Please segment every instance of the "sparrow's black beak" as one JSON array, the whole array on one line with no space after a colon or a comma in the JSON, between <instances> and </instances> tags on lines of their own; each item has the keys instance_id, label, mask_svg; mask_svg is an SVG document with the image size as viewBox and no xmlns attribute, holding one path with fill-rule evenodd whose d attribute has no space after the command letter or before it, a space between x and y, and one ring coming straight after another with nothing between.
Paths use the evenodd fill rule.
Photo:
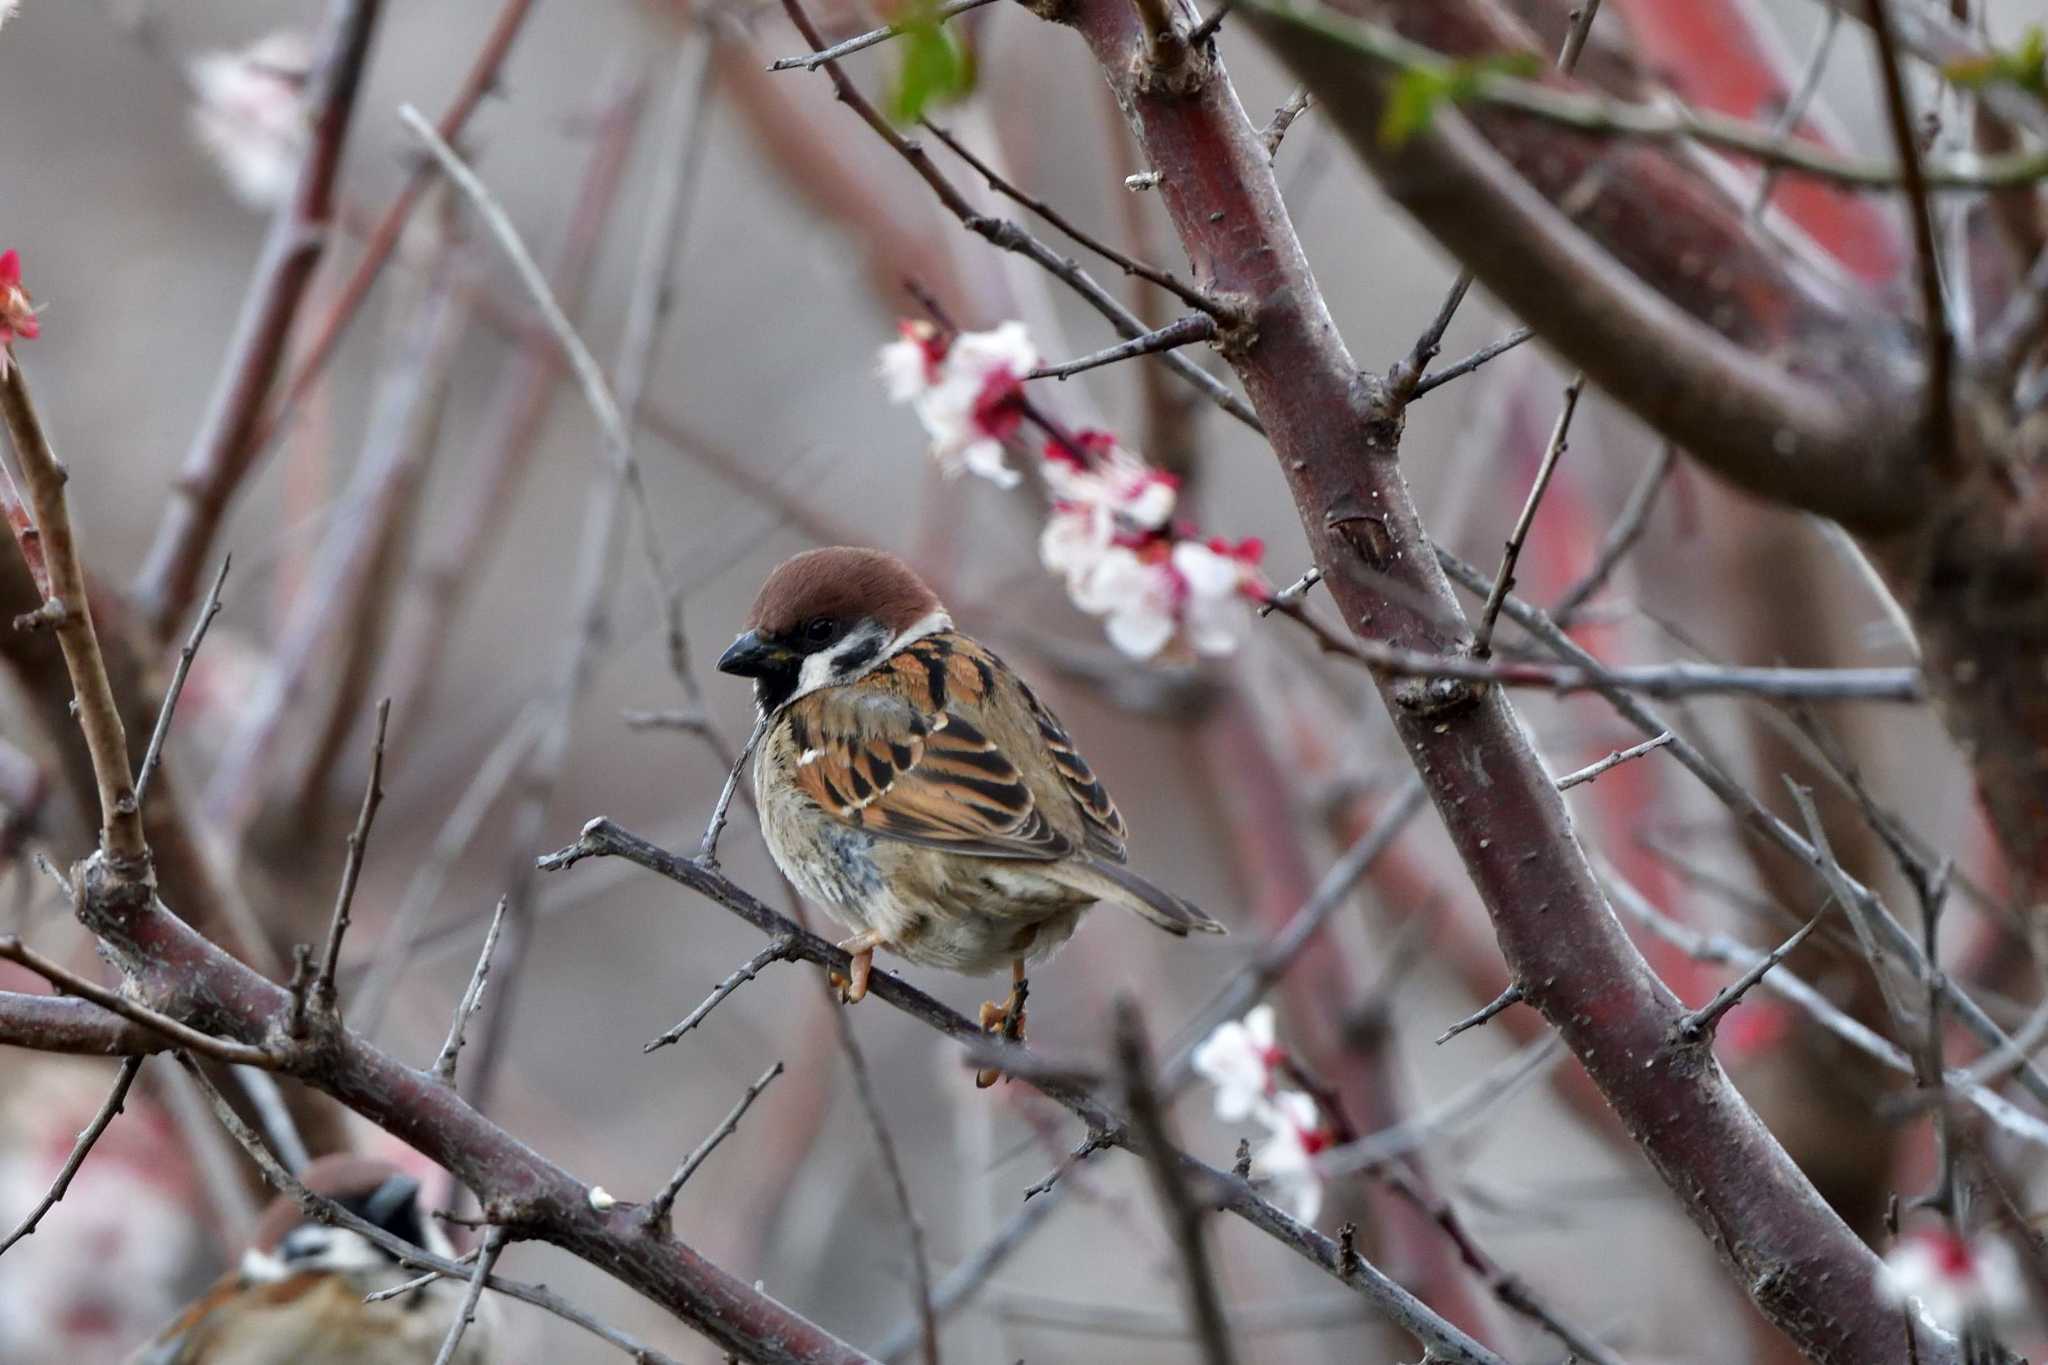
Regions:
<instances>
[{"instance_id":1,"label":"sparrow's black beak","mask_svg":"<svg viewBox=\"0 0 2048 1365\"><path fill-rule=\"evenodd\" d=\"M740 635L720 657L716 665L719 671L737 676L756 678L786 667L792 659L792 652L783 646L763 640L757 632L749 631Z\"/></svg>"}]
</instances>

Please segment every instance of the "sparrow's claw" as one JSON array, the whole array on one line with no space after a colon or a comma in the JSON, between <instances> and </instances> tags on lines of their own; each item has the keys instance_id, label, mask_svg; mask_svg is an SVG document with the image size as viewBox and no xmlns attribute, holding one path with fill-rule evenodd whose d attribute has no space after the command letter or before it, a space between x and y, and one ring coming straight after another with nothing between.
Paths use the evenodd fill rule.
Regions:
<instances>
[{"instance_id":1,"label":"sparrow's claw","mask_svg":"<svg viewBox=\"0 0 2048 1365\"><path fill-rule=\"evenodd\" d=\"M832 968L828 974L831 984L837 989L840 1002L844 1004L858 1003L868 994L874 950L882 943L880 937L871 930L842 942L839 947L851 954L851 960L847 974Z\"/></svg>"},{"instance_id":2,"label":"sparrow's claw","mask_svg":"<svg viewBox=\"0 0 2048 1365\"><path fill-rule=\"evenodd\" d=\"M978 1018L981 1029L1006 1041L1019 1043L1023 1042L1026 1019L1025 1001L1029 990L1023 972L1024 963L1020 960L1013 965L1013 988L1008 998L1000 1004L989 1000L980 1006ZM976 1076L977 1088L989 1088L1002 1078L1000 1068L989 1067L978 1070Z\"/></svg>"}]
</instances>

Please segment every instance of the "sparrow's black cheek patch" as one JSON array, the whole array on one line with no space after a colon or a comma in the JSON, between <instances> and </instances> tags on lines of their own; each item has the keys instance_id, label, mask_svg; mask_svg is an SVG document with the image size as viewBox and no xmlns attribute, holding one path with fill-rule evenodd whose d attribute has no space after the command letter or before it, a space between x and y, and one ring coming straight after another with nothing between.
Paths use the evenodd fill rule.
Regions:
<instances>
[{"instance_id":1,"label":"sparrow's black cheek patch","mask_svg":"<svg viewBox=\"0 0 2048 1365\"><path fill-rule=\"evenodd\" d=\"M879 653L883 642L878 637L870 636L857 643L836 659L835 666L837 671L844 675L849 675L865 667L873 661Z\"/></svg>"}]
</instances>

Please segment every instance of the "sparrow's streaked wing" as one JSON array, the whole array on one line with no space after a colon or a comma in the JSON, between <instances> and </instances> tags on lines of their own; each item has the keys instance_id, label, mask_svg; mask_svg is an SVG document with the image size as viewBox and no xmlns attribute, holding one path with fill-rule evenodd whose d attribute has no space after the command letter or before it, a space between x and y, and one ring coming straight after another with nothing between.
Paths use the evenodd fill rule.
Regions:
<instances>
[{"instance_id":1,"label":"sparrow's streaked wing","mask_svg":"<svg viewBox=\"0 0 2048 1365\"><path fill-rule=\"evenodd\" d=\"M1006 681L1016 685L999 660L967 638L948 632L918 640L861 680L803 696L789 706L786 719L800 756L794 780L825 813L842 822L890 838L975 856L1051 861L1073 854L1077 840L1058 826L1074 830L1092 852L1121 854L1121 820L1048 711L1032 702L1042 743L1056 733L1063 744L1051 750L1065 790L1075 795L1073 810L1048 813L1012 755L978 723L990 694Z\"/></svg>"}]
</instances>

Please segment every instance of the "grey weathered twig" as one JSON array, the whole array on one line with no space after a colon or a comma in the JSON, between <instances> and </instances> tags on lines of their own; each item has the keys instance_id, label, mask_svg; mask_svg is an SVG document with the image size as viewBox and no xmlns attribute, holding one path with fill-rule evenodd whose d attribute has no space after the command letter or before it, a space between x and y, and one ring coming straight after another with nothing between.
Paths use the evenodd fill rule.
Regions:
<instances>
[{"instance_id":1,"label":"grey weathered twig","mask_svg":"<svg viewBox=\"0 0 2048 1365\"><path fill-rule=\"evenodd\" d=\"M447 1037L431 1069L433 1075L444 1084L454 1086L460 1051L464 1043L466 1024L479 1007L508 904L508 897L502 895L498 900L483 942L473 974L455 1009Z\"/></svg>"},{"instance_id":2,"label":"grey weathered twig","mask_svg":"<svg viewBox=\"0 0 2048 1365\"><path fill-rule=\"evenodd\" d=\"M793 944L779 938L755 955L719 983L705 1000L680 1022L643 1046L643 1053L650 1053L675 1043L701 1023L708 1014L741 986L754 978L772 962L790 960Z\"/></svg>"},{"instance_id":3,"label":"grey weathered twig","mask_svg":"<svg viewBox=\"0 0 2048 1365\"><path fill-rule=\"evenodd\" d=\"M1207 1365L1232 1365L1235 1357L1211 1262L1202 1209L1174 1158L1175 1149L1164 1108L1155 1082L1149 1050L1135 1003L1121 998L1116 1009L1114 1043L1135 1146L1148 1167L1168 1225L1169 1239L1181 1261L1182 1285L1196 1342Z\"/></svg>"},{"instance_id":4,"label":"grey weathered twig","mask_svg":"<svg viewBox=\"0 0 2048 1365\"><path fill-rule=\"evenodd\" d=\"M814 70L828 61L834 61L885 41L906 31L907 24L891 24L861 34L824 49L800 56L777 59L769 64L768 71L797 69ZM992 0L948 0L934 11L930 21L941 23L950 18L988 4Z\"/></svg>"},{"instance_id":5,"label":"grey weathered twig","mask_svg":"<svg viewBox=\"0 0 2048 1365\"><path fill-rule=\"evenodd\" d=\"M371 828L384 796L382 781L390 703L388 698L378 703L369 772L356 823L348 837L346 854L326 944L310 997L315 1006L331 1015L335 1012L337 996L336 976L343 939L351 923L351 911Z\"/></svg>"},{"instance_id":6,"label":"grey weathered twig","mask_svg":"<svg viewBox=\"0 0 2048 1365\"><path fill-rule=\"evenodd\" d=\"M766 1087L784 1071L784 1064L778 1060L750 1085L716 1128L689 1153L660 1193L640 1210L639 1219L647 1229L668 1235L672 1207L682 1187L718 1146L735 1131L742 1117Z\"/></svg>"},{"instance_id":7,"label":"grey weathered twig","mask_svg":"<svg viewBox=\"0 0 2048 1365\"><path fill-rule=\"evenodd\" d=\"M1507 540L1501 564L1476 626L1471 651L1474 657L1484 659L1490 656L1492 637L1503 599L1515 583L1514 571L1536 515L1558 463L1568 446L1568 434L1585 382L1582 371L1567 382L1561 407L1536 475L1521 511Z\"/></svg>"},{"instance_id":8,"label":"grey weathered twig","mask_svg":"<svg viewBox=\"0 0 2048 1365\"><path fill-rule=\"evenodd\" d=\"M152 776L161 762L163 748L175 709L198 650L214 618L221 610L221 594L232 556L224 556L219 570L202 604L189 636L182 647L135 781L135 802L142 806Z\"/></svg>"},{"instance_id":9,"label":"grey weathered twig","mask_svg":"<svg viewBox=\"0 0 2048 1365\"><path fill-rule=\"evenodd\" d=\"M1632 489L1613 525L1609 528L1585 573L1561 595L1552 610L1552 616L1561 623L1569 623L1589 599L1603 587L1615 568L1634 546L1644 530L1657 497L1676 465L1678 451L1670 442L1663 442L1650 466Z\"/></svg>"},{"instance_id":10,"label":"grey weathered twig","mask_svg":"<svg viewBox=\"0 0 2048 1365\"><path fill-rule=\"evenodd\" d=\"M1670 743L1675 737L1672 731L1665 732L1633 746L1614 751L1594 763L1558 778L1555 785L1561 791L1593 781L1614 768L1659 749Z\"/></svg>"},{"instance_id":11,"label":"grey weathered twig","mask_svg":"<svg viewBox=\"0 0 2048 1365\"><path fill-rule=\"evenodd\" d=\"M434 1365L452 1365L464 1335L475 1319L484 1289L509 1238L504 1228L494 1225L486 1229L477 1255L474 1269L454 1320L435 1358Z\"/></svg>"}]
</instances>

